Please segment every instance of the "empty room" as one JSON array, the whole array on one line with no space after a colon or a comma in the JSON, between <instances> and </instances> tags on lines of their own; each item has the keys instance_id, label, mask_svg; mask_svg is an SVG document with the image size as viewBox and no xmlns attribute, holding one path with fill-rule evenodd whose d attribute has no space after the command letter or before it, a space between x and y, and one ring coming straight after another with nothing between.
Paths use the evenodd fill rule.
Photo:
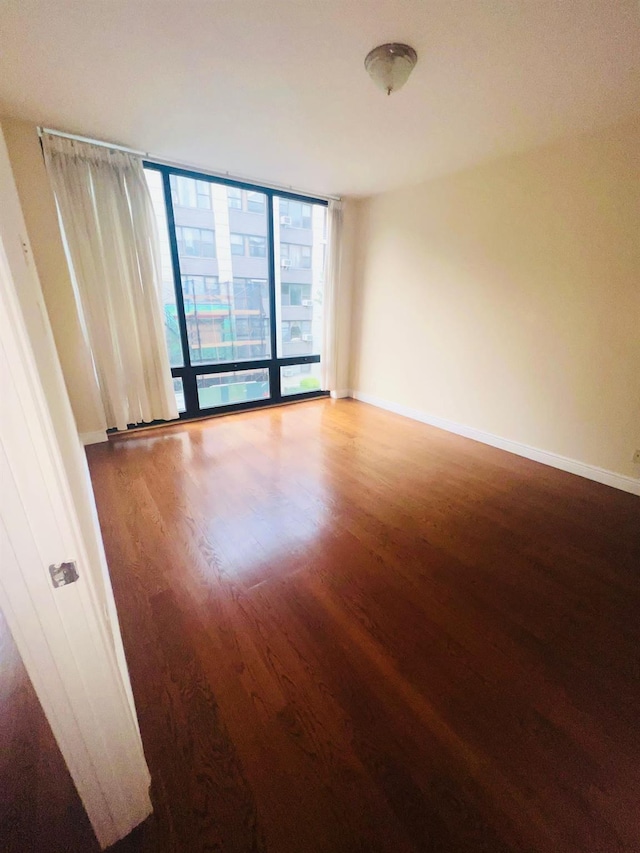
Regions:
<instances>
[{"instance_id":1,"label":"empty room","mask_svg":"<svg viewBox=\"0 0 640 853\"><path fill-rule=\"evenodd\" d=\"M0 0L0 852L37 853L634 853L640 852L640 7L637 0L88 0Z\"/></svg>"}]
</instances>

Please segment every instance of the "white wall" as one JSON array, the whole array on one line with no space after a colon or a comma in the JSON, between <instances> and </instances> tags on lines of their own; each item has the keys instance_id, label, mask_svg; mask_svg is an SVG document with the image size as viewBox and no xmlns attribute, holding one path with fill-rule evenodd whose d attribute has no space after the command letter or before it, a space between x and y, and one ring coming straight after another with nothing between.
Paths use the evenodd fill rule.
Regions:
<instances>
[{"instance_id":1,"label":"white wall","mask_svg":"<svg viewBox=\"0 0 640 853\"><path fill-rule=\"evenodd\" d=\"M640 447L640 120L498 161L431 182L376 196L358 203L358 249L354 300L351 386L354 391L625 475L638 478L640 467L631 463L634 450Z\"/></svg>"}]
</instances>

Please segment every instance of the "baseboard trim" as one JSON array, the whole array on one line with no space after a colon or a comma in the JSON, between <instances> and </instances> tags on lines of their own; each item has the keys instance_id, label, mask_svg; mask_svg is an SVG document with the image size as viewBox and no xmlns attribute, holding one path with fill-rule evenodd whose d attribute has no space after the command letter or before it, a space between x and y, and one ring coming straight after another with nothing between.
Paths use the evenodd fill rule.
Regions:
<instances>
[{"instance_id":1,"label":"baseboard trim","mask_svg":"<svg viewBox=\"0 0 640 853\"><path fill-rule=\"evenodd\" d=\"M96 431L81 433L79 437L84 446L109 441L105 429Z\"/></svg>"},{"instance_id":2,"label":"baseboard trim","mask_svg":"<svg viewBox=\"0 0 640 853\"><path fill-rule=\"evenodd\" d=\"M352 396L350 389L344 389L340 390L335 390L330 392L331 399L340 399L347 398Z\"/></svg>"},{"instance_id":3,"label":"baseboard trim","mask_svg":"<svg viewBox=\"0 0 640 853\"><path fill-rule=\"evenodd\" d=\"M461 424L427 414L419 410L379 398L369 394L355 391L350 395L355 399L400 415L480 442L532 460L612 487L635 495L640 496L640 480L620 474L547 451L536 448Z\"/></svg>"}]
</instances>

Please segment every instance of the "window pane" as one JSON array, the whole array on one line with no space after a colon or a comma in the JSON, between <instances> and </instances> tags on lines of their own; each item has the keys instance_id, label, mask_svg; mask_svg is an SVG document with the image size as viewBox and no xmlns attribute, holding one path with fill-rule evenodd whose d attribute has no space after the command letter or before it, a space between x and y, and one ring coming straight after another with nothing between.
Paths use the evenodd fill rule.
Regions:
<instances>
[{"instance_id":1,"label":"window pane","mask_svg":"<svg viewBox=\"0 0 640 853\"><path fill-rule=\"evenodd\" d=\"M281 390L282 396L286 396L306 393L321 390L320 375L320 363L311 363L313 364L292 365L281 368Z\"/></svg>"},{"instance_id":2,"label":"window pane","mask_svg":"<svg viewBox=\"0 0 640 853\"><path fill-rule=\"evenodd\" d=\"M200 249L199 253L201 257L214 258L215 256L215 249L214 234L213 230L205 229L199 229L198 237Z\"/></svg>"},{"instance_id":3,"label":"window pane","mask_svg":"<svg viewBox=\"0 0 640 853\"><path fill-rule=\"evenodd\" d=\"M274 200L274 231L276 242L276 262L275 266L277 305L278 357L321 354L323 319L323 303L326 205L303 203L290 199L282 199L276 196ZM285 391L283 386L283 393L304 393L301 391Z\"/></svg>"},{"instance_id":4,"label":"window pane","mask_svg":"<svg viewBox=\"0 0 640 853\"><path fill-rule=\"evenodd\" d=\"M298 306L302 305L302 296L304 285L299 284L290 285L290 305L294 306Z\"/></svg>"},{"instance_id":5,"label":"window pane","mask_svg":"<svg viewBox=\"0 0 640 853\"><path fill-rule=\"evenodd\" d=\"M170 182L172 193L172 197L174 205L183 207L192 208L197 207L197 203L196 182L190 179L180 176L171 175Z\"/></svg>"},{"instance_id":6,"label":"window pane","mask_svg":"<svg viewBox=\"0 0 640 853\"><path fill-rule=\"evenodd\" d=\"M192 275L188 276L182 275L183 296L185 300L189 299L211 299L219 294L219 286L217 276L210 276Z\"/></svg>"},{"instance_id":7,"label":"window pane","mask_svg":"<svg viewBox=\"0 0 640 853\"><path fill-rule=\"evenodd\" d=\"M215 257L215 252L214 231L210 229L205 229L190 227L176 226L176 235L179 255L189 257L198 257L211 258Z\"/></svg>"},{"instance_id":8,"label":"window pane","mask_svg":"<svg viewBox=\"0 0 640 853\"><path fill-rule=\"evenodd\" d=\"M145 169L145 175L150 193L155 214L159 237L161 266L162 288L162 300L164 316L165 332L171 367L184 366L178 318L170 246L169 242L162 176L157 170Z\"/></svg>"},{"instance_id":9,"label":"window pane","mask_svg":"<svg viewBox=\"0 0 640 853\"><path fill-rule=\"evenodd\" d=\"M242 209L242 203L241 190L238 188L232 187L227 188L228 198L228 207L232 209Z\"/></svg>"},{"instance_id":10,"label":"window pane","mask_svg":"<svg viewBox=\"0 0 640 853\"><path fill-rule=\"evenodd\" d=\"M264 213L266 205L266 198L264 194L250 191L247 194L247 211L255 213Z\"/></svg>"},{"instance_id":11,"label":"window pane","mask_svg":"<svg viewBox=\"0 0 640 853\"><path fill-rule=\"evenodd\" d=\"M176 402L179 414L186 411L183 386L183 379L179 378L173 378L173 385Z\"/></svg>"},{"instance_id":12,"label":"window pane","mask_svg":"<svg viewBox=\"0 0 640 853\"><path fill-rule=\"evenodd\" d=\"M283 269L310 269L312 260L311 245L307 244L297 244L281 242L281 265ZM311 234L307 240L312 241Z\"/></svg>"},{"instance_id":13,"label":"window pane","mask_svg":"<svg viewBox=\"0 0 640 853\"><path fill-rule=\"evenodd\" d=\"M239 371L201 376L197 377L197 388L200 408L205 409L245 402L270 399L269 372L267 368L249 371Z\"/></svg>"},{"instance_id":14,"label":"window pane","mask_svg":"<svg viewBox=\"0 0 640 853\"><path fill-rule=\"evenodd\" d=\"M280 199L280 222L281 226L292 228L311 228L312 218L311 205L292 200L284 199Z\"/></svg>"},{"instance_id":15,"label":"window pane","mask_svg":"<svg viewBox=\"0 0 640 853\"><path fill-rule=\"evenodd\" d=\"M266 257L266 237L248 236L249 254L252 257Z\"/></svg>"},{"instance_id":16,"label":"window pane","mask_svg":"<svg viewBox=\"0 0 640 853\"><path fill-rule=\"evenodd\" d=\"M242 191L215 181L184 179L193 185L194 196L199 202L197 210L175 206L176 234L185 307L185 316L191 363L195 365L271 357L269 321L270 313L268 278L266 196L255 192L256 200L262 200L262 215L236 217L240 227L230 232L228 208L241 208ZM250 229L243 230L242 224L245 218L251 221ZM206 197L211 207L202 206ZM175 183L177 193L181 186Z\"/></svg>"},{"instance_id":17,"label":"window pane","mask_svg":"<svg viewBox=\"0 0 640 853\"><path fill-rule=\"evenodd\" d=\"M204 181L197 181L197 204L198 208L211 209L211 201L210 186L208 182Z\"/></svg>"}]
</instances>

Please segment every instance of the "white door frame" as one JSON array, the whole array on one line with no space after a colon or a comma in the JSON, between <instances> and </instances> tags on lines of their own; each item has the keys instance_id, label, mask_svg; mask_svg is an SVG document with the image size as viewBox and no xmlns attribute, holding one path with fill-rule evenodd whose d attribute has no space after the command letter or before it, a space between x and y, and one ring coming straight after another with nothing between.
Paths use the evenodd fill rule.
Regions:
<instances>
[{"instance_id":1,"label":"white door frame","mask_svg":"<svg viewBox=\"0 0 640 853\"><path fill-rule=\"evenodd\" d=\"M54 425L16 288L25 284L25 275L33 277L28 284L40 290L35 269L27 260L29 249L20 210L15 232L0 219L0 605L102 849L121 839L150 814L149 778L132 701L109 581L101 566L94 565L95 544L88 546L69 477L69 438L79 455L83 454L77 434L60 437L60 420ZM80 576L77 582L54 589L49 570L50 564L74 560ZM6 175L6 149L0 135L0 169L2 205L17 202ZM16 230L26 254L22 257L27 273L16 260ZM50 358L58 359L48 325L42 332L50 338ZM71 465L86 464L85 460L73 459ZM66 394L63 382L56 391Z\"/></svg>"}]
</instances>

